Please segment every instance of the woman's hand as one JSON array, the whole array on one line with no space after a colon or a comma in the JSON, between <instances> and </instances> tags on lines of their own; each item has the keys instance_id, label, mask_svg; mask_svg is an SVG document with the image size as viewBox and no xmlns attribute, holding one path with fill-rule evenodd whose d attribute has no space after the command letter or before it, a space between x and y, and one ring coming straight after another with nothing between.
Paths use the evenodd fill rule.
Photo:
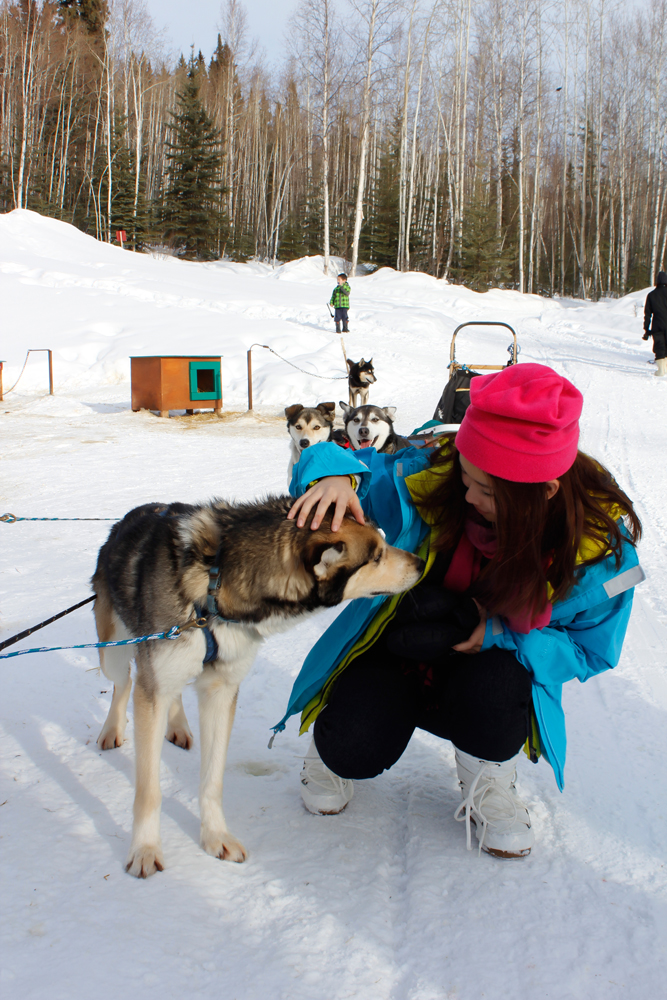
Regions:
<instances>
[{"instance_id":1,"label":"woman's hand","mask_svg":"<svg viewBox=\"0 0 667 1000\"><path fill-rule=\"evenodd\" d=\"M331 527L333 533L339 529L348 508L359 524L365 524L364 515L359 500L348 476L327 476L309 488L293 505L287 515L288 519L294 519L298 513L297 527L302 528L305 524L311 510L318 505L311 524L311 530L316 530L320 525L330 506L336 505Z\"/></svg>"},{"instance_id":2,"label":"woman's hand","mask_svg":"<svg viewBox=\"0 0 667 1000\"><path fill-rule=\"evenodd\" d=\"M481 649L484 639L486 629L487 615L486 610L475 600L480 616L480 621L473 631L469 639L452 647L455 651L470 654L478 653Z\"/></svg>"}]
</instances>

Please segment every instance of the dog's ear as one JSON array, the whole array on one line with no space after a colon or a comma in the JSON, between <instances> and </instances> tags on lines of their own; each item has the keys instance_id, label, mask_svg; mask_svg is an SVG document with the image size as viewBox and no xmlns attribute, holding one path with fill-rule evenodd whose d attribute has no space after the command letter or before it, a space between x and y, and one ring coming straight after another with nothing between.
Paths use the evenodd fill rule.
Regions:
<instances>
[{"instance_id":1,"label":"dog's ear","mask_svg":"<svg viewBox=\"0 0 667 1000\"><path fill-rule=\"evenodd\" d=\"M346 364L348 371L349 372L354 364L355 364L351 359L347 358L346 359Z\"/></svg>"},{"instance_id":2,"label":"dog's ear","mask_svg":"<svg viewBox=\"0 0 667 1000\"><path fill-rule=\"evenodd\" d=\"M352 412L354 408L348 404L342 401L339 401L339 405L346 417L350 412Z\"/></svg>"},{"instance_id":3,"label":"dog's ear","mask_svg":"<svg viewBox=\"0 0 667 1000\"><path fill-rule=\"evenodd\" d=\"M295 416L299 411L303 409L303 405L300 403L298 404L294 404L285 408L284 412L288 420Z\"/></svg>"},{"instance_id":4,"label":"dog's ear","mask_svg":"<svg viewBox=\"0 0 667 1000\"><path fill-rule=\"evenodd\" d=\"M394 406L390 406L386 407L383 407L383 411L392 422L394 418L396 413L397 408Z\"/></svg>"},{"instance_id":5,"label":"dog's ear","mask_svg":"<svg viewBox=\"0 0 667 1000\"><path fill-rule=\"evenodd\" d=\"M360 359L359 366L361 367L365 365L366 363L363 357Z\"/></svg>"},{"instance_id":6,"label":"dog's ear","mask_svg":"<svg viewBox=\"0 0 667 1000\"><path fill-rule=\"evenodd\" d=\"M317 405L316 409L321 412L327 421L332 421L334 417L335 411L335 402L325 402Z\"/></svg>"},{"instance_id":7,"label":"dog's ear","mask_svg":"<svg viewBox=\"0 0 667 1000\"><path fill-rule=\"evenodd\" d=\"M318 580L324 580L332 576L336 568L345 557L346 551L346 543L340 540L334 543L319 541L313 545L307 559L308 569L314 574Z\"/></svg>"},{"instance_id":8,"label":"dog's ear","mask_svg":"<svg viewBox=\"0 0 667 1000\"><path fill-rule=\"evenodd\" d=\"M370 367L372 367L372 362L373 364L372 357L366 364Z\"/></svg>"}]
</instances>

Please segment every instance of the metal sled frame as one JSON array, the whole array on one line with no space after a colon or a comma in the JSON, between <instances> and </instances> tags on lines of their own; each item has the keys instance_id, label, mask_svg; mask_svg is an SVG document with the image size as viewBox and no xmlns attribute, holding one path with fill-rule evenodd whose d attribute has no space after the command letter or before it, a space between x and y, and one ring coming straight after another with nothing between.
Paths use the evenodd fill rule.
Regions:
<instances>
[{"instance_id":1,"label":"metal sled frame","mask_svg":"<svg viewBox=\"0 0 667 1000\"><path fill-rule=\"evenodd\" d=\"M503 322L485 321L470 321L461 324L456 328L452 336L450 350L449 378L451 379L456 372L462 369L471 369L476 371L485 370L500 370L518 362L517 336L515 330L508 324ZM504 327L510 331L513 337L513 343L509 349L511 357L507 365L463 364L457 361L455 356L456 338L460 330L470 326L485 326Z\"/></svg>"}]
</instances>

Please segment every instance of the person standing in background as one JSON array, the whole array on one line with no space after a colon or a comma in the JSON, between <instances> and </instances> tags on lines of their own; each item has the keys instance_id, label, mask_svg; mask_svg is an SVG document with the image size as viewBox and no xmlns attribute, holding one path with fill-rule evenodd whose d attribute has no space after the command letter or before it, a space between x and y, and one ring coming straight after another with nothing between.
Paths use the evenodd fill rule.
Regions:
<instances>
[{"instance_id":1,"label":"person standing in background","mask_svg":"<svg viewBox=\"0 0 667 1000\"><path fill-rule=\"evenodd\" d=\"M335 327L337 333L341 333L341 322L342 324L342 332L348 332L348 316L350 287L347 281L347 275L341 272L337 277L337 285L334 289L331 298L330 303L334 308Z\"/></svg>"},{"instance_id":2,"label":"person standing in background","mask_svg":"<svg viewBox=\"0 0 667 1000\"><path fill-rule=\"evenodd\" d=\"M649 336L653 336L653 350L655 355L657 367L656 376L667 376L667 272L662 271L657 274L656 287L647 295L644 311L644 329L643 340L648 340Z\"/></svg>"}]
</instances>

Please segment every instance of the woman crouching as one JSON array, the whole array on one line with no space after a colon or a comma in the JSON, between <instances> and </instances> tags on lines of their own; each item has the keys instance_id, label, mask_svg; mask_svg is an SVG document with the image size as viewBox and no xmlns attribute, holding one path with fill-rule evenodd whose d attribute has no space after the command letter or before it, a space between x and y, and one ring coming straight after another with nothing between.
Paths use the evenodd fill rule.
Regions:
<instances>
[{"instance_id":1,"label":"woman crouching","mask_svg":"<svg viewBox=\"0 0 667 1000\"><path fill-rule=\"evenodd\" d=\"M427 561L423 578L407 595L352 602L315 645L296 680L285 718L302 711L302 732L315 725L302 773L302 796L309 811L327 814L341 812L353 795L353 779L369 779L394 766L417 727L453 743L463 800L455 816L466 823L469 850L473 823L481 850L511 859L529 854L535 840L529 815L515 788L517 762L522 746L535 763L541 754L552 767L562 790L566 743L561 684L575 678L582 681L617 664L630 615L634 586L644 578L634 550L642 529L629 499L600 464L577 450L583 396L570 382L543 365L524 364L472 380L470 404L458 434L430 456L415 448L384 456L365 449L363 462L331 443L308 448L294 470L292 516L302 528L314 507L313 530L333 503L336 508L332 527L336 531L347 509L363 524L364 513L385 530L389 543L418 553Z\"/></svg>"}]
</instances>

